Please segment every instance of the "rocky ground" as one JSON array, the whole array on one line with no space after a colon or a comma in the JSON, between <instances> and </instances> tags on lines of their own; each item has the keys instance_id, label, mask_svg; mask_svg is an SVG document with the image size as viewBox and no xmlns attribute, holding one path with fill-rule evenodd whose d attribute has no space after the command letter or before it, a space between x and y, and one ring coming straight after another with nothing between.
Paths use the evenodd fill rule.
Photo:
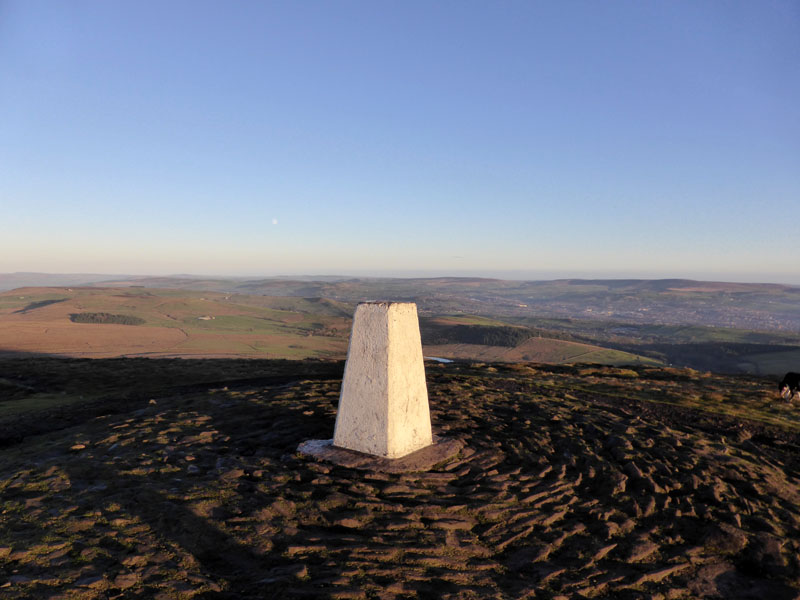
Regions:
<instances>
[{"instance_id":1,"label":"rocky ground","mask_svg":"<svg viewBox=\"0 0 800 600\"><path fill-rule=\"evenodd\" d=\"M460 456L427 472L396 474L355 470L316 462L295 452L299 442L332 436L339 385L328 366L303 363L302 377L167 389L149 398L130 395L112 411L99 409L78 424L40 414L38 434L6 441L0 466L0 594L4 598L299 598L767 598L779 600L800 597L800 445L796 407L771 405L772 383L754 378L721 378L689 371L510 365L427 365L434 432L467 442Z\"/></svg>"}]
</instances>

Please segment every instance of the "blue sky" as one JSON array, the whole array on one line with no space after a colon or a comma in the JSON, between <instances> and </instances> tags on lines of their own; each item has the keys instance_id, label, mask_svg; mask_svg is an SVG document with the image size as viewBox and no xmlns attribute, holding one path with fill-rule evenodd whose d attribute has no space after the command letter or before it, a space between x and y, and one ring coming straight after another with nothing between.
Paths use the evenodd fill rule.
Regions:
<instances>
[{"instance_id":1,"label":"blue sky","mask_svg":"<svg viewBox=\"0 0 800 600\"><path fill-rule=\"evenodd\" d=\"M24 271L153 274L496 274L517 277L609 276L684 277L800 283L800 5L796 2L468 2L186 2L0 1L0 272Z\"/></svg>"}]
</instances>

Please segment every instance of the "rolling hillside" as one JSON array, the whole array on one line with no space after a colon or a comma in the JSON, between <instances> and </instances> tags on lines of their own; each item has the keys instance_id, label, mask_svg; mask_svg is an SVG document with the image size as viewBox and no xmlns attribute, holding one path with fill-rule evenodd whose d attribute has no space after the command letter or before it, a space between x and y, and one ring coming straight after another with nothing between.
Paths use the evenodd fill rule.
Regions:
<instances>
[{"instance_id":1,"label":"rolling hillside","mask_svg":"<svg viewBox=\"0 0 800 600\"><path fill-rule=\"evenodd\" d=\"M24 288L0 294L0 353L36 353L87 358L130 357L229 357L252 358L345 358L353 305L323 298L304 298L289 296L262 296L134 287L120 288ZM529 361L550 363L593 362L605 364L657 364L656 360L591 344L541 337L543 331L511 325L503 321L474 316L452 315L423 318L421 323L425 355L464 360Z\"/></svg>"},{"instance_id":2,"label":"rolling hillside","mask_svg":"<svg viewBox=\"0 0 800 600\"><path fill-rule=\"evenodd\" d=\"M0 294L0 352L26 352L85 357L142 356L195 356L283 358L340 357L345 351L351 309L339 303L322 299L276 298L215 293L134 288L118 289L94 288L24 288ZM76 322L76 315L90 320L104 314L116 317L101 323ZM142 324L136 325L117 324L126 317Z\"/></svg>"},{"instance_id":3,"label":"rolling hillside","mask_svg":"<svg viewBox=\"0 0 800 600\"><path fill-rule=\"evenodd\" d=\"M658 360L631 353L567 339L557 339L555 332L516 326L498 320L475 316L448 315L443 317L422 319L421 326L425 351L428 355L457 360L475 360L491 362L534 362L554 364L574 363L579 362L616 365L633 364L662 364Z\"/></svg>"},{"instance_id":4,"label":"rolling hillside","mask_svg":"<svg viewBox=\"0 0 800 600\"><path fill-rule=\"evenodd\" d=\"M36 353L82 357L144 356L154 357L344 358L354 303L375 296L386 297L389 291L371 290L372 296L356 297L356 290L369 294L369 285L359 281L279 281L298 294L305 285L305 291L340 293L351 285L347 300L289 295L272 296L179 289L144 288L139 286L23 288L0 293L0 353ZM454 281L424 281L433 295L421 297L421 328L425 355L458 360L539 362L557 364L580 362L604 364L668 364L718 372L780 375L800 368L800 334L787 331L760 331L696 325L675 325L592 319L555 318L507 315L506 304L482 303L477 313L465 313L486 281ZM437 291L441 285L475 288L462 307L454 296L445 302ZM400 295L410 282L388 280L389 290ZM718 290L712 285L702 288L688 288L692 294ZM459 310L439 313L437 307L446 308L461 306ZM632 284L618 285L627 291Z\"/></svg>"},{"instance_id":5,"label":"rolling hillside","mask_svg":"<svg viewBox=\"0 0 800 600\"><path fill-rule=\"evenodd\" d=\"M570 279L546 281L521 281L460 277L416 278L313 278L215 279L184 277L162 277L106 282L101 285L142 285L150 287L219 291L276 296L321 296L348 302L379 298L415 301L425 313L450 314L460 311L491 317L540 317L582 319L599 322L612 321L635 325L691 325L800 334L800 286L759 283L704 282L681 279L647 280L590 280Z\"/></svg>"}]
</instances>

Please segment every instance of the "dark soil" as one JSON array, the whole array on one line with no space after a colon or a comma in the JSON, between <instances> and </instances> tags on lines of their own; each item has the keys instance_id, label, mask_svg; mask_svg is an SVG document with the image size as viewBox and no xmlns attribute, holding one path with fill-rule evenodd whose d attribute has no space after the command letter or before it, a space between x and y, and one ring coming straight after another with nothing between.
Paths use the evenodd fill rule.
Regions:
<instances>
[{"instance_id":1,"label":"dark soil","mask_svg":"<svg viewBox=\"0 0 800 600\"><path fill-rule=\"evenodd\" d=\"M37 414L43 427L4 447L0 475L0 593L3 598L253 598L790 598L800 596L800 494L796 425L787 406L771 409L766 399L773 386L766 380L714 377L690 371L513 365L428 365L428 385L435 433L467 443L458 456L425 472L392 474L351 469L309 459L295 452L300 441L332 437L341 363L295 363L297 377L291 378L291 363L252 362L253 374L224 361L207 361L199 371L191 361L173 361L168 378L139 395L135 382L119 388L124 399L109 412L96 400L81 422L64 424L46 410ZM107 368L102 361L83 361L83 381L104 381L90 370ZM1 421L8 430L31 415L16 415ZM17 380L36 388L38 379L17 374ZM38 363L56 372L64 362Z\"/></svg>"}]
</instances>

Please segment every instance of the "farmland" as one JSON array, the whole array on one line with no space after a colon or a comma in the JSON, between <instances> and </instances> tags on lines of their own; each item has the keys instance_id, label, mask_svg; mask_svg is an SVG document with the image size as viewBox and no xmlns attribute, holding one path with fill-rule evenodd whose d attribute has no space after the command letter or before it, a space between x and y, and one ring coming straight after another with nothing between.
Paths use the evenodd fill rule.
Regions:
<instances>
[{"instance_id":1,"label":"farmland","mask_svg":"<svg viewBox=\"0 0 800 600\"><path fill-rule=\"evenodd\" d=\"M277 297L147 288L24 288L0 294L0 351L7 354L34 353L87 358L142 357L344 358L354 304L315 298ZM658 363L628 352L609 349L594 345L547 338L533 338L535 330L480 316L451 315L421 319L426 355L466 360L533 361L557 363L581 361L609 364Z\"/></svg>"},{"instance_id":2,"label":"farmland","mask_svg":"<svg viewBox=\"0 0 800 600\"><path fill-rule=\"evenodd\" d=\"M349 324L348 309L335 302L201 292L161 290L85 288L24 288L0 294L0 351L7 353L38 353L92 358L122 356L170 357L175 356L257 357L266 358L284 357L301 358L344 355ZM112 314L112 322L76 322L76 315ZM116 324L123 317L139 325Z\"/></svg>"},{"instance_id":3,"label":"farmland","mask_svg":"<svg viewBox=\"0 0 800 600\"><path fill-rule=\"evenodd\" d=\"M541 362L555 364L582 362L605 364L664 364L717 372L777 375L800 368L800 305L797 287L787 286L682 281L578 281L527 282L455 278L426 279L280 278L257 280L213 280L184 277L122 280L85 287L27 287L0 293L0 353L38 353L80 357L146 356L157 357L344 358L352 313L356 302L377 298L417 302L425 355L460 360ZM169 285L173 289L144 286Z\"/></svg>"}]
</instances>

